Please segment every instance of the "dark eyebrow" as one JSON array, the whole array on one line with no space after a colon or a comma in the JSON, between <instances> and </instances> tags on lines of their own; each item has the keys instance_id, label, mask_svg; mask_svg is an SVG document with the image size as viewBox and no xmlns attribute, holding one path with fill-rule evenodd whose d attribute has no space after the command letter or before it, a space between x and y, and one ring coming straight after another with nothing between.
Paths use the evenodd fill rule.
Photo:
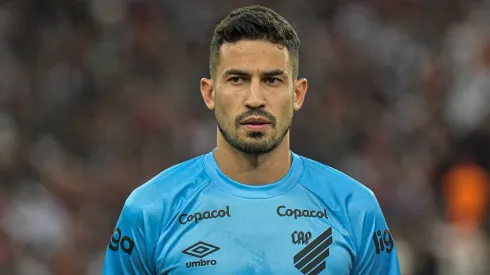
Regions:
<instances>
[{"instance_id":1,"label":"dark eyebrow","mask_svg":"<svg viewBox=\"0 0 490 275\"><path fill-rule=\"evenodd\" d=\"M287 76L284 70L280 69L275 69L275 70L263 72L262 75L262 76L266 77L281 76L279 75Z\"/></svg>"},{"instance_id":2,"label":"dark eyebrow","mask_svg":"<svg viewBox=\"0 0 490 275\"><path fill-rule=\"evenodd\" d=\"M245 71L244 71L237 69L230 69L226 71L225 71L223 75L226 77L231 75L242 76L250 76L250 74Z\"/></svg>"},{"instance_id":3,"label":"dark eyebrow","mask_svg":"<svg viewBox=\"0 0 490 275\"><path fill-rule=\"evenodd\" d=\"M236 69L230 69L226 71L225 71L223 75L226 77L231 75L240 76L250 76L250 73L247 72L242 70ZM287 75L284 70L280 69L274 69L276 70L266 71L262 73L262 77L270 77L284 75L282 76L287 76Z\"/></svg>"}]
</instances>

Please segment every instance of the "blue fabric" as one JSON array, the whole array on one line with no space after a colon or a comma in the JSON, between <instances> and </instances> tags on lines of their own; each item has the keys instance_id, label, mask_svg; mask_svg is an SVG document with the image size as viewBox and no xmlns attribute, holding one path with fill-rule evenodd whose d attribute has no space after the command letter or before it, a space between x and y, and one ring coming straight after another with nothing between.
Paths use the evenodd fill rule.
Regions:
<instances>
[{"instance_id":1,"label":"blue fabric","mask_svg":"<svg viewBox=\"0 0 490 275\"><path fill-rule=\"evenodd\" d=\"M107 249L103 274L201 274L205 275L228 274L280 275L295 274L323 275L362 274L400 275L396 247L379 205L374 195L368 188L335 169L293 153L291 169L284 178L272 184L257 186L244 185L229 178L220 171L212 152L168 169L133 191L125 203Z\"/></svg>"}]
</instances>

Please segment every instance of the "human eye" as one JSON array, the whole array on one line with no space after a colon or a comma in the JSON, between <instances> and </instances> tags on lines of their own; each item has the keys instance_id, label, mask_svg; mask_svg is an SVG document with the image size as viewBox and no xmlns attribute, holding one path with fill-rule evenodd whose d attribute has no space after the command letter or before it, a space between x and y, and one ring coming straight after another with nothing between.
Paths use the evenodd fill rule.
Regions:
<instances>
[{"instance_id":1,"label":"human eye","mask_svg":"<svg viewBox=\"0 0 490 275\"><path fill-rule=\"evenodd\" d=\"M276 84L280 82L281 82L281 80L275 77L269 77L265 79L265 82L268 84Z\"/></svg>"},{"instance_id":2,"label":"human eye","mask_svg":"<svg viewBox=\"0 0 490 275\"><path fill-rule=\"evenodd\" d=\"M228 83L229 82L233 84L240 84L244 82L246 80L242 77L238 76L233 76L235 77L231 77L228 79Z\"/></svg>"}]
</instances>

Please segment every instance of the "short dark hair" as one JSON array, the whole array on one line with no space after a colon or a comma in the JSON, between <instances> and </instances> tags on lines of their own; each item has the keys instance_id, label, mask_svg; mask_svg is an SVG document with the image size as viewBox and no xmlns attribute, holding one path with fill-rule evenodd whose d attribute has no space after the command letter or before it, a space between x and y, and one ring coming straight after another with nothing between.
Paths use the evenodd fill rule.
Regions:
<instances>
[{"instance_id":1,"label":"short dark hair","mask_svg":"<svg viewBox=\"0 0 490 275\"><path fill-rule=\"evenodd\" d=\"M286 47L290 57L293 74L293 78L296 79L298 75L299 59L299 52L300 40L294 28L281 16L271 9L257 5L239 8L234 10L218 24L214 31L210 48L210 61L209 68L211 76L215 76L219 61L220 54L219 53L221 46L225 43L234 43L243 40L264 40Z\"/></svg>"}]
</instances>

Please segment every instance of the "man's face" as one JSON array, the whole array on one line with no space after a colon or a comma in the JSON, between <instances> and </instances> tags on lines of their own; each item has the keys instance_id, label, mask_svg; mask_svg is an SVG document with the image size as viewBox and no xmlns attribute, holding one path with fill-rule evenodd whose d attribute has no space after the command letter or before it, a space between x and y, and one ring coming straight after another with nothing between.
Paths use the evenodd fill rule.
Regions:
<instances>
[{"instance_id":1,"label":"man's face","mask_svg":"<svg viewBox=\"0 0 490 275\"><path fill-rule=\"evenodd\" d=\"M293 119L295 90L290 61L287 49L266 41L241 41L233 44L225 43L220 50L220 60L213 83L214 87L214 103L216 120L220 131L227 142L244 153L253 154L264 154L270 152L278 146L289 131Z\"/></svg>"}]
</instances>

